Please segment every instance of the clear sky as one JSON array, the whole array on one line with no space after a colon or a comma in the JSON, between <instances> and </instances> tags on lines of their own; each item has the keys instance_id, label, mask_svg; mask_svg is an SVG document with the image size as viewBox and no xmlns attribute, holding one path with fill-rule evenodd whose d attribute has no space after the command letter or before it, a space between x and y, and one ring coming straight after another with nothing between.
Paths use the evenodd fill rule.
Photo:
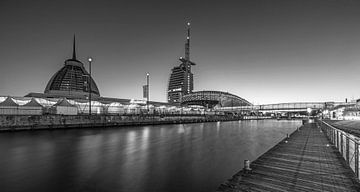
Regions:
<instances>
[{"instance_id":1,"label":"clear sky","mask_svg":"<svg viewBox=\"0 0 360 192\"><path fill-rule=\"evenodd\" d=\"M65 60L71 57L73 33L77 36L77 56L87 67L86 58L91 55L94 59L93 66L93 75L102 96L121 98L142 98L142 85L146 83L146 73L150 72L150 100L166 101L166 90L171 68L179 64L178 58L184 55L184 46L186 35L186 22L191 21L191 60L198 64L193 67L195 90L218 90L230 92L257 104L310 101L341 101L360 98L360 3L356 0L277 0L197 1L158 1L154 0L132 1L82 1L70 0L52 1L44 0L24 1L0 0L0 95L23 96L30 92L43 92L50 77L63 66Z\"/></svg>"}]
</instances>

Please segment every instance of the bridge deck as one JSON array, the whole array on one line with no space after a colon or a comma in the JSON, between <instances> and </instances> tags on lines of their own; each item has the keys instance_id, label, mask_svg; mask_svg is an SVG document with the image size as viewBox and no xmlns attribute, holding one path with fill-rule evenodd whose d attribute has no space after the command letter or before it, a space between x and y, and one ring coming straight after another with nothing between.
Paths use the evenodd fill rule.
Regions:
<instances>
[{"instance_id":1,"label":"bridge deck","mask_svg":"<svg viewBox=\"0 0 360 192\"><path fill-rule=\"evenodd\" d=\"M299 131L295 131L287 140L287 144L284 140L253 162L251 164L252 171L248 173L241 171L219 187L217 191L337 191L341 192L346 191L360 191L359 183L357 181L353 172L347 166L338 151L329 142L325 136L316 125L313 123L304 125Z\"/></svg>"}]
</instances>

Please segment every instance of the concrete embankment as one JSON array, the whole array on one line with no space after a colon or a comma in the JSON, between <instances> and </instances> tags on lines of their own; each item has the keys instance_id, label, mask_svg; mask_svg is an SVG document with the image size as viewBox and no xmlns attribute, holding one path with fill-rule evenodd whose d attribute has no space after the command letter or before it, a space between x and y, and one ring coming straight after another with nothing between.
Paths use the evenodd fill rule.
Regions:
<instances>
[{"instance_id":1,"label":"concrete embankment","mask_svg":"<svg viewBox=\"0 0 360 192\"><path fill-rule=\"evenodd\" d=\"M244 169L239 172L226 182L220 185L217 191L225 192L234 191L360 191L359 183L357 178L346 162L337 148L338 144L334 145L332 141L327 139L325 135L329 135L327 129L321 129L317 123L308 123L303 126L261 156L249 165L246 161Z\"/></svg>"},{"instance_id":2,"label":"concrete embankment","mask_svg":"<svg viewBox=\"0 0 360 192\"><path fill-rule=\"evenodd\" d=\"M118 127L127 126L155 125L164 124L173 124L196 123L206 122L238 120L238 118L233 118L226 116L217 115L207 116L202 115L162 116L142 115L144 116L136 115L130 116L102 115L78 115L72 116L50 115L45 115L41 116L0 116L0 131L12 131L29 130L52 129L88 128Z\"/></svg>"}]
</instances>

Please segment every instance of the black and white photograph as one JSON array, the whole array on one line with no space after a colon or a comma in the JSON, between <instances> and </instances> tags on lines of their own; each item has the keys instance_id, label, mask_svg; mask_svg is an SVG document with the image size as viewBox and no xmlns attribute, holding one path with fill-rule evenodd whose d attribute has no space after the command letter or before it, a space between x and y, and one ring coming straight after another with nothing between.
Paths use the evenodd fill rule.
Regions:
<instances>
[{"instance_id":1,"label":"black and white photograph","mask_svg":"<svg viewBox=\"0 0 360 192\"><path fill-rule=\"evenodd\" d=\"M114 0L0 0L0 192L360 192L360 0L354 0Z\"/></svg>"}]
</instances>

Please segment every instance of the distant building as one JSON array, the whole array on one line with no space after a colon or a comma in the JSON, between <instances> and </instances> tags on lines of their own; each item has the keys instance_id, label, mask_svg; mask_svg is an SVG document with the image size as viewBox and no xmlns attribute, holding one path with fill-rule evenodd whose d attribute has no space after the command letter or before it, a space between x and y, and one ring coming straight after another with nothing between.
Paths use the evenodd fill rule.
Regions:
<instances>
[{"instance_id":1,"label":"distant building","mask_svg":"<svg viewBox=\"0 0 360 192\"><path fill-rule=\"evenodd\" d=\"M208 108L221 107L227 107L248 106L252 106L252 104L248 101L240 97L233 94L227 92L217 91L198 91L184 96L183 95L181 105L188 106L194 105L198 105L203 106Z\"/></svg>"},{"instance_id":2,"label":"distant building","mask_svg":"<svg viewBox=\"0 0 360 192\"><path fill-rule=\"evenodd\" d=\"M176 104L181 103L181 98L185 95L192 93L193 89L194 89L193 82L193 75L191 71L191 66L196 64L190 61L190 23L187 23L187 38L185 46L185 58L181 57L180 58L181 63L180 65L173 68L169 79L167 98L168 98L168 102L171 103Z\"/></svg>"}]
</instances>

